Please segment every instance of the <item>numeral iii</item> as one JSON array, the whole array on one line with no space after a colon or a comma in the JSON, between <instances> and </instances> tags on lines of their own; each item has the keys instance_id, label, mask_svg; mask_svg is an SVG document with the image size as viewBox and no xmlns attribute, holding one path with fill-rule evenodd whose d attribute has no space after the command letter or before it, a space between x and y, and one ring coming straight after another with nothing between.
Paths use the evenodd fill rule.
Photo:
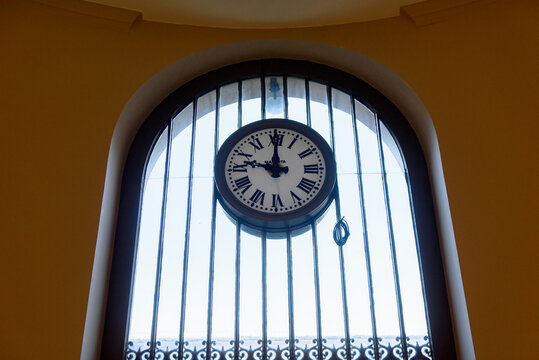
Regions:
<instances>
[{"instance_id":1,"label":"numeral iii","mask_svg":"<svg viewBox=\"0 0 539 360\"><path fill-rule=\"evenodd\" d=\"M310 164L308 165L304 165L304 173L307 173L318 174L319 170L318 164Z\"/></svg>"}]
</instances>

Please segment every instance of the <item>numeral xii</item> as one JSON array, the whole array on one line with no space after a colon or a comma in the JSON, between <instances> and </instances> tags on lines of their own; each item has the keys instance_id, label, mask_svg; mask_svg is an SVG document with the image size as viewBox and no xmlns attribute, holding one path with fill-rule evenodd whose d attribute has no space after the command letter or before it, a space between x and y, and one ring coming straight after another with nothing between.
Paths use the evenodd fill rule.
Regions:
<instances>
[{"instance_id":1,"label":"numeral xii","mask_svg":"<svg viewBox=\"0 0 539 360\"><path fill-rule=\"evenodd\" d=\"M285 134L279 134L275 135L269 135L270 139L270 143L269 145L273 146L275 142L276 142L278 146L282 146L284 135Z\"/></svg>"}]
</instances>

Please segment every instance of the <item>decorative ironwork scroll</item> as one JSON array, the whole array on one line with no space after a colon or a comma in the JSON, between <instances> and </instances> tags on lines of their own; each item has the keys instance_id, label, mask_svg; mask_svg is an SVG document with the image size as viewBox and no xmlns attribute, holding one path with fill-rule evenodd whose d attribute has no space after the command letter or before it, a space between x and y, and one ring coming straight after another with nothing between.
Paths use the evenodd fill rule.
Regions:
<instances>
[{"instance_id":1,"label":"decorative ironwork scroll","mask_svg":"<svg viewBox=\"0 0 539 360\"><path fill-rule=\"evenodd\" d=\"M184 342L183 353L183 360L263 360L263 351L262 340L258 340L259 346L255 348L251 347L247 348L240 346L238 359L235 359L233 341L229 342L232 346L228 349L223 346L219 350L212 342L211 351L211 359L207 359L206 342L202 342L202 346L197 349L195 345L191 350L188 342ZM345 339L341 339L342 346L326 346L327 341L323 338L322 343L323 360L375 360L374 343L373 339L369 338L369 346L360 343L359 347L354 344L354 340L350 339L350 359L347 359ZM146 342L144 349L139 345L137 349L133 342L129 342L125 360L178 360L178 341L174 342L175 347L163 346L158 340L154 359L150 359L150 342ZM267 360L319 360L317 339L312 339L313 346L301 348L296 345L294 357L290 353L290 346L272 348L270 340L267 345ZM429 338L424 336L424 343L420 344L417 340L414 344L407 339L408 360L433 360ZM400 338L396 337L394 344L383 344L380 338L378 342L379 360L404 360Z\"/></svg>"}]
</instances>

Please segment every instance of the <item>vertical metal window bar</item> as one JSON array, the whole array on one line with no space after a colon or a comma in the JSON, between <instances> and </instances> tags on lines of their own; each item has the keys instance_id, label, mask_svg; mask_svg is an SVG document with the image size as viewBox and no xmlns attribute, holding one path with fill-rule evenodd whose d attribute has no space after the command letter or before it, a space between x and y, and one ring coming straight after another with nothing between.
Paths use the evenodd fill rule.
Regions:
<instances>
[{"instance_id":1,"label":"vertical metal window bar","mask_svg":"<svg viewBox=\"0 0 539 360\"><path fill-rule=\"evenodd\" d=\"M171 138L172 136L172 122L170 119L167 128L167 141L164 178L163 187L163 196L161 206L160 227L159 234L157 260L156 277L154 292L154 298L152 319L152 323L150 343L150 359L154 359L156 353L157 343L156 339L158 314L161 277L162 264L163 250L164 234L166 214L167 199L169 178Z\"/></svg>"},{"instance_id":2,"label":"vertical metal window bar","mask_svg":"<svg viewBox=\"0 0 539 360\"><path fill-rule=\"evenodd\" d=\"M398 268L394 238L393 226L387 181L387 177L381 137L380 120L377 113L376 115L375 113L377 138L382 177L383 189L385 205L390 247L394 277L397 305L402 351L402 357L404 360L408 360L407 342L404 324L403 312Z\"/></svg>"},{"instance_id":3,"label":"vertical metal window bar","mask_svg":"<svg viewBox=\"0 0 539 360\"><path fill-rule=\"evenodd\" d=\"M266 94L265 89L266 91L265 80L265 76L263 75L262 74L260 78L261 90L261 95L260 93L261 99L261 119L265 120L266 118Z\"/></svg>"},{"instance_id":4,"label":"vertical metal window bar","mask_svg":"<svg viewBox=\"0 0 539 360\"><path fill-rule=\"evenodd\" d=\"M187 208L186 218L185 241L183 259L183 270L180 317L180 328L178 348L178 358L183 360L184 344L184 336L185 314L186 302L187 280L190 233L192 199L193 178L194 166L194 155L196 128L197 104L198 99L194 99L193 102L192 129L191 139L190 158L188 181Z\"/></svg>"},{"instance_id":5,"label":"vertical metal window bar","mask_svg":"<svg viewBox=\"0 0 539 360\"><path fill-rule=\"evenodd\" d=\"M240 346L240 285L240 272L241 240L241 223L238 221L236 225L236 249L235 272L235 315L234 338L234 360L239 360Z\"/></svg>"},{"instance_id":6,"label":"vertical metal window bar","mask_svg":"<svg viewBox=\"0 0 539 360\"><path fill-rule=\"evenodd\" d=\"M348 360L351 360L350 338L348 309L346 287L344 257L342 246L339 246L339 257L341 280L341 284L343 308L346 355ZM336 151L335 137L334 130L333 110L332 95L332 88L327 85L327 96L330 127L331 146L335 154ZM339 221L341 217L340 201L338 183L338 179L336 179L335 190L335 198L336 220Z\"/></svg>"},{"instance_id":7,"label":"vertical metal window bar","mask_svg":"<svg viewBox=\"0 0 539 360\"><path fill-rule=\"evenodd\" d=\"M317 346L317 356L319 360L323 360L324 356L321 316L320 284L318 249L318 244L316 226L316 222L311 223L313 250L314 279L315 293L316 318L317 336L316 342ZM309 81L306 77L305 82L306 115L307 126L311 127L311 115L310 98Z\"/></svg>"},{"instance_id":8,"label":"vertical metal window bar","mask_svg":"<svg viewBox=\"0 0 539 360\"><path fill-rule=\"evenodd\" d=\"M237 128L239 129L242 125L242 103L243 99L242 88L242 80L238 81L238 109Z\"/></svg>"},{"instance_id":9,"label":"vertical metal window bar","mask_svg":"<svg viewBox=\"0 0 539 360\"><path fill-rule=\"evenodd\" d=\"M323 349L321 315L320 290L319 269L317 232L316 231L316 224L314 221L311 225L312 234L313 252L314 276L315 295L316 317L317 337L316 341L317 349L317 358L320 360L324 360Z\"/></svg>"},{"instance_id":10,"label":"vertical metal window bar","mask_svg":"<svg viewBox=\"0 0 539 360\"><path fill-rule=\"evenodd\" d=\"M309 81L306 77L305 82L305 90L306 108L306 112L307 126L311 127L311 115L310 96L310 92Z\"/></svg>"},{"instance_id":11,"label":"vertical metal window bar","mask_svg":"<svg viewBox=\"0 0 539 360\"><path fill-rule=\"evenodd\" d=\"M211 336L212 338L212 323L213 301L214 268L215 264L215 243L216 221L216 202L217 202L215 185L212 189L211 230L209 271L208 294L208 303L207 326L206 353L206 359L211 359L212 343ZM216 89L216 102L215 119L214 142L214 161L219 145L219 125L220 103L220 89L219 85Z\"/></svg>"},{"instance_id":12,"label":"vertical metal window bar","mask_svg":"<svg viewBox=\"0 0 539 360\"><path fill-rule=\"evenodd\" d=\"M295 347L294 321L294 309L293 305L294 301L293 294L293 281L292 254L291 239L291 235L289 231L287 231L286 247L287 255L287 266L288 300L289 322L289 354L290 360L296 360Z\"/></svg>"},{"instance_id":13,"label":"vertical metal window bar","mask_svg":"<svg viewBox=\"0 0 539 360\"><path fill-rule=\"evenodd\" d=\"M266 232L264 231L261 235L261 246L262 268L262 332L262 360L268 359L268 347L267 324L267 245Z\"/></svg>"},{"instance_id":14,"label":"vertical metal window bar","mask_svg":"<svg viewBox=\"0 0 539 360\"><path fill-rule=\"evenodd\" d=\"M351 97L352 120L354 135L355 152L359 192L360 197L361 217L363 232L367 277L368 277L369 299L371 317L373 340L374 359L379 360L380 356L378 348L378 339L374 306L373 285L371 264L366 216L366 211L364 197L364 193L362 177L362 171L360 153L360 147L358 135L357 122L356 116L355 101L353 97Z\"/></svg>"},{"instance_id":15,"label":"vertical metal window bar","mask_svg":"<svg viewBox=\"0 0 539 360\"><path fill-rule=\"evenodd\" d=\"M263 360L267 359L268 346L267 327L267 244L266 233L262 231L261 238L262 275L262 341L262 346ZM265 76L262 74L260 78L261 90L261 119L266 119L266 101Z\"/></svg>"},{"instance_id":16,"label":"vertical metal window bar","mask_svg":"<svg viewBox=\"0 0 539 360\"><path fill-rule=\"evenodd\" d=\"M414 201L412 197L410 182L407 166L403 160L404 172L405 172L404 176L406 183L406 187L408 191L408 195L410 210L412 221L414 233L415 243L417 253L417 257L419 264L421 260L419 250L419 242L417 230L417 226L414 208ZM429 315L426 306L424 306L425 316L427 328L427 332L428 338L426 339L428 346L429 352L430 350L432 354L431 331L431 325L429 319ZM423 273L421 270L420 274L421 278L421 283L423 299L423 303L427 305L427 301L425 291L425 286L423 280Z\"/></svg>"},{"instance_id":17,"label":"vertical metal window bar","mask_svg":"<svg viewBox=\"0 0 539 360\"><path fill-rule=\"evenodd\" d=\"M240 330L240 272L241 240L241 223L237 220L236 227L236 244L235 277L235 313L234 336L234 360L239 360ZM242 103L243 99L242 90L242 83L241 79L238 83L238 109L237 128L240 128L242 125Z\"/></svg>"},{"instance_id":18,"label":"vertical metal window bar","mask_svg":"<svg viewBox=\"0 0 539 360\"><path fill-rule=\"evenodd\" d=\"M287 75L284 75L283 78L283 91L284 109L284 118L287 119L288 119L288 88L287 79L288 79Z\"/></svg>"}]
</instances>

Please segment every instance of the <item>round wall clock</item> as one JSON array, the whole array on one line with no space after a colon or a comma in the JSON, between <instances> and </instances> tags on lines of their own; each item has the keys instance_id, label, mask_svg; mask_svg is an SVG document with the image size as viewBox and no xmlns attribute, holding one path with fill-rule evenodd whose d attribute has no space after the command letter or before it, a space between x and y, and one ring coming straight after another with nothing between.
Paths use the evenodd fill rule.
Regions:
<instances>
[{"instance_id":1,"label":"round wall clock","mask_svg":"<svg viewBox=\"0 0 539 360\"><path fill-rule=\"evenodd\" d=\"M214 171L215 181L221 204L232 217L251 228L265 231L270 234L301 229L312 222L326 210L332 199L336 178L336 168L333 152L325 140L311 128L295 121L280 119L268 119L249 124L236 131L223 143L216 156Z\"/></svg>"}]
</instances>

